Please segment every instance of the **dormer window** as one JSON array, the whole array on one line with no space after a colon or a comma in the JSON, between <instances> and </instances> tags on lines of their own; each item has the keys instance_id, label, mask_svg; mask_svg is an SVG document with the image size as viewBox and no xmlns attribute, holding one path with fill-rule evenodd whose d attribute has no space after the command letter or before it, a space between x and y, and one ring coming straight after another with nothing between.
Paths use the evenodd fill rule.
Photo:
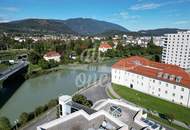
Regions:
<instances>
[{"instance_id":1,"label":"dormer window","mask_svg":"<svg viewBox=\"0 0 190 130\"><path fill-rule=\"evenodd\" d=\"M181 76L177 76L176 78L176 82L179 83L181 82L182 78Z\"/></svg>"},{"instance_id":2,"label":"dormer window","mask_svg":"<svg viewBox=\"0 0 190 130\"><path fill-rule=\"evenodd\" d=\"M165 73L163 76L164 79L168 79L169 75L168 73Z\"/></svg>"},{"instance_id":3,"label":"dormer window","mask_svg":"<svg viewBox=\"0 0 190 130\"><path fill-rule=\"evenodd\" d=\"M160 78L163 76L163 72L158 72L158 73L157 77Z\"/></svg>"},{"instance_id":4,"label":"dormer window","mask_svg":"<svg viewBox=\"0 0 190 130\"><path fill-rule=\"evenodd\" d=\"M168 79L173 80L175 79L175 75L170 75L170 78Z\"/></svg>"}]
</instances>

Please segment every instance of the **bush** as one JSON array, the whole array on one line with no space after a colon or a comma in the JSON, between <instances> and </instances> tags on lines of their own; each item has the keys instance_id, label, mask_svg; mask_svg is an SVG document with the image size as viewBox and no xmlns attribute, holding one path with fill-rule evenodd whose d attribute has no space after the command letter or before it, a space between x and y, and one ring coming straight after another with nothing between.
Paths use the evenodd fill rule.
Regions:
<instances>
[{"instance_id":1,"label":"bush","mask_svg":"<svg viewBox=\"0 0 190 130\"><path fill-rule=\"evenodd\" d=\"M78 95L74 95L72 99L73 101L88 107L91 107L93 105L92 101L88 100L87 99L84 95L76 94Z\"/></svg>"},{"instance_id":2,"label":"bush","mask_svg":"<svg viewBox=\"0 0 190 130\"><path fill-rule=\"evenodd\" d=\"M11 124L8 118L4 117L1 117L0 120L0 130L11 130Z\"/></svg>"},{"instance_id":3,"label":"bush","mask_svg":"<svg viewBox=\"0 0 190 130\"><path fill-rule=\"evenodd\" d=\"M37 116L44 112L45 111L43 106L40 106L36 108L34 114L35 112L35 116Z\"/></svg>"},{"instance_id":4,"label":"bush","mask_svg":"<svg viewBox=\"0 0 190 130\"><path fill-rule=\"evenodd\" d=\"M29 114L25 112L24 112L20 115L19 119L19 123L22 125L26 124L28 122L29 118Z\"/></svg>"},{"instance_id":5,"label":"bush","mask_svg":"<svg viewBox=\"0 0 190 130\"><path fill-rule=\"evenodd\" d=\"M48 105L48 109L49 109L57 105L58 104L58 100L57 99L53 99L49 101L47 107Z\"/></svg>"}]
</instances>

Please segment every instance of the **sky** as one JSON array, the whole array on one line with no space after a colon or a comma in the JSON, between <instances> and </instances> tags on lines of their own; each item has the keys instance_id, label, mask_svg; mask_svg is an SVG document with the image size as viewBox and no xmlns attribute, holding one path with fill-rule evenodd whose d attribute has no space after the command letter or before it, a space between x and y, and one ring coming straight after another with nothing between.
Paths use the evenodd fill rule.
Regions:
<instances>
[{"instance_id":1,"label":"sky","mask_svg":"<svg viewBox=\"0 0 190 130\"><path fill-rule=\"evenodd\" d=\"M0 22L6 22L23 19L32 18L58 19L65 19L82 17L85 18L91 18L119 24L132 31L147 29L166 28L175 28L190 29L190 0L0 0Z\"/></svg>"}]
</instances>

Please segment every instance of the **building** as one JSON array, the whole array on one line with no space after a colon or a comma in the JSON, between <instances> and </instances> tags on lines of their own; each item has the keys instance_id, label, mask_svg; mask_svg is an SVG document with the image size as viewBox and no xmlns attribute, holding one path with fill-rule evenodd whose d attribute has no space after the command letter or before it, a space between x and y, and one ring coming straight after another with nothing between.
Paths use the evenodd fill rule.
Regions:
<instances>
[{"instance_id":1,"label":"building","mask_svg":"<svg viewBox=\"0 0 190 130\"><path fill-rule=\"evenodd\" d=\"M51 51L47 53L43 56L44 60L49 61L49 60L53 60L57 62L60 62L61 55L55 51Z\"/></svg>"},{"instance_id":2,"label":"building","mask_svg":"<svg viewBox=\"0 0 190 130\"><path fill-rule=\"evenodd\" d=\"M99 51L101 52L105 52L110 49L112 49L112 46L110 45L106 42L101 42L101 43L99 47Z\"/></svg>"},{"instance_id":3,"label":"building","mask_svg":"<svg viewBox=\"0 0 190 130\"><path fill-rule=\"evenodd\" d=\"M182 105L186 107L190 107L190 74L186 72L181 68L175 65L166 64L154 62L141 57L135 56L129 58L125 58L120 60L112 66L112 83L113 83L125 86L150 95L169 101L178 104Z\"/></svg>"},{"instance_id":4,"label":"building","mask_svg":"<svg viewBox=\"0 0 190 130\"><path fill-rule=\"evenodd\" d=\"M190 68L190 31L186 31L184 32L179 32L175 34L166 34L164 40L163 50L162 55L162 61L165 63L177 65L181 67L181 68L188 69Z\"/></svg>"},{"instance_id":5,"label":"building","mask_svg":"<svg viewBox=\"0 0 190 130\"><path fill-rule=\"evenodd\" d=\"M59 97L60 118L41 125L37 127L37 130L63 130L61 129L70 130L141 130L139 129L148 130L166 130L162 126L152 121L147 119L147 114L143 112L143 109L130 105L125 102L121 100L113 99L115 100L108 99L104 99L97 102L96 102L92 108L88 108L82 105L72 101L72 97L64 95L66 96L63 96Z\"/></svg>"}]
</instances>

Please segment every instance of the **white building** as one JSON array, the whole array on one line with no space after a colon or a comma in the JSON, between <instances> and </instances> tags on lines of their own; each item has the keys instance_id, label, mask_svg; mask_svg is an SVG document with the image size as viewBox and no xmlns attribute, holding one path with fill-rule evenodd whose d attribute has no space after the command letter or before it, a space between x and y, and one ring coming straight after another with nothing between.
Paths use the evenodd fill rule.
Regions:
<instances>
[{"instance_id":1,"label":"white building","mask_svg":"<svg viewBox=\"0 0 190 130\"><path fill-rule=\"evenodd\" d=\"M162 61L165 63L177 65L181 67L181 68L188 69L190 68L190 31L185 31L187 32L179 32L175 34L166 34L165 36L163 49L162 56Z\"/></svg>"},{"instance_id":2,"label":"white building","mask_svg":"<svg viewBox=\"0 0 190 130\"><path fill-rule=\"evenodd\" d=\"M124 101L115 99L115 100L108 99L104 99L96 102L92 108L88 108L82 105L72 101L72 97L64 95L66 96L63 96L59 97L60 118L41 125L37 127L37 130L91 130L138 130L142 129L147 130L166 130L162 126L152 121L147 119L147 114L143 112L143 109L130 105L125 102Z\"/></svg>"},{"instance_id":3,"label":"white building","mask_svg":"<svg viewBox=\"0 0 190 130\"><path fill-rule=\"evenodd\" d=\"M44 60L49 61L49 60L53 60L57 62L60 62L61 55L58 53L54 51L51 51L47 53L43 56Z\"/></svg>"},{"instance_id":4,"label":"white building","mask_svg":"<svg viewBox=\"0 0 190 130\"><path fill-rule=\"evenodd\" d=\"M190 74L186 72L181 68L175 65L172 65L154 62L141 57L135 56L131 57L122 59L116 63L112 66L112 83L113 83L125 86L150 95L169 101L178 104L182 105L186 107L190 107Z\"/></svg>"},{"instance_id":5,"label":"white building","mask_svg":"<svg viewBox=\"0 0 190 130\"><path fill-rule=\"evenodd\" d=\"M112 49L112 46L110 45L106 42L102 42L99 47L99 51L101 52L105 52L110 49Z\"/></svg>"}]
</instances>

